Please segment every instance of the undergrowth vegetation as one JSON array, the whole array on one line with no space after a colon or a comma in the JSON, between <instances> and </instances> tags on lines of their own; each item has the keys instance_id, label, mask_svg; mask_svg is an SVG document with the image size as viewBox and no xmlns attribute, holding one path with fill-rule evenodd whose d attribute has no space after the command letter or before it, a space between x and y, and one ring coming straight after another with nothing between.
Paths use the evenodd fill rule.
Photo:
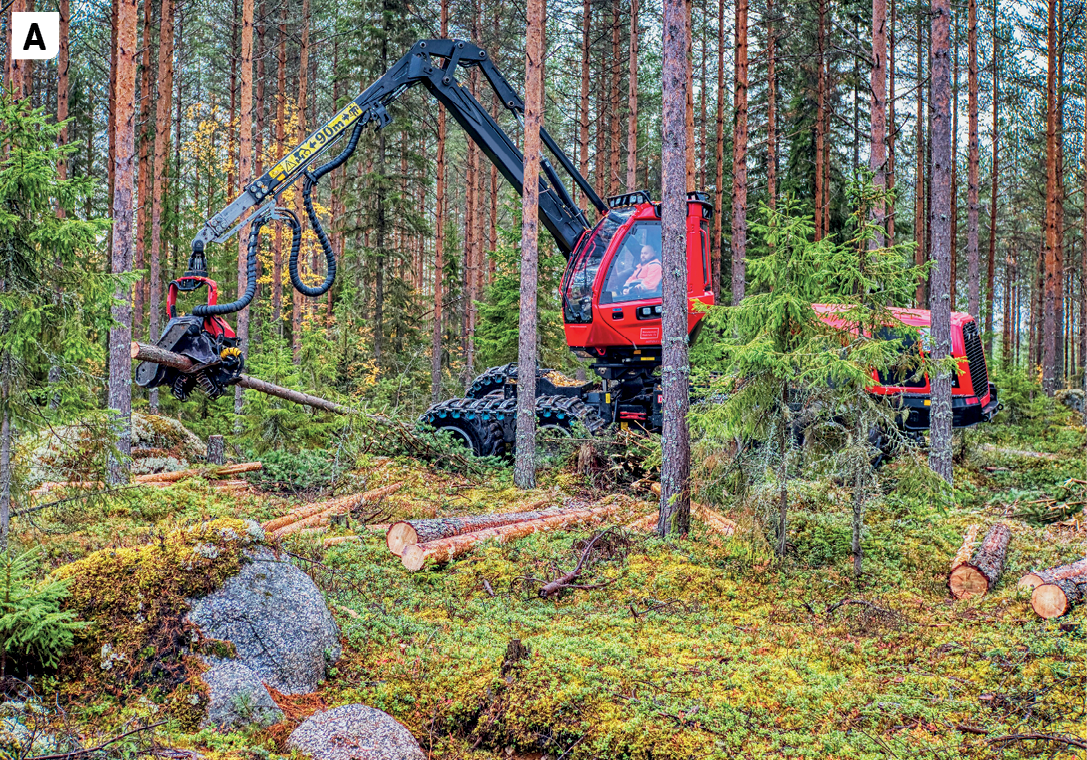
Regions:
<instances>
[{"instance_id":1,"label":"undergrowth vegetation","mask_svg":"<svg viewBox=\"0 0 1087 760\"><path fill-rule=\"evenodd\" d=\"M162 738L220 759L283 754L290 730L315 710L358 701L386 711L405 724L435 758L697 758L1075 757L1074 748L1049 741L1001 739L1020 734L1082 736L1087 679L1083 608L1049 623L1036 617L1015 581L1029 571L1082 557L1087 534L1075 482L1085 480L1084 431L1071 415L1031 396L1027 382L1019 424L986 425L957 437L955 489L934 488L921 452L903 452L871 480L864 532L865 573L852 576L852 498L848 484L799 472L790 484L791 502L784 557L775 557L773 490L734 492L708 480L696 495L738 522L739 534L728 540L707 532L697 520L689 538L668 542L627 530L578 582L595 587L541 599L540 585L572 569L591 529L535 534L505 545L485 544L459 560L412 574L387 551L383 533L363 531L353 520L328 530L362 537L326 549L323 534L293 536L274 546L315 578L341 627L344 653L319 692L304 698L274 694L287 718L275 726L223 734L195 728L204 699L190 654L215 643L194 641L182 618L188 603L236 570L253 540L243 520L277 518L303 501L400 484L364 517L369 522L523 509L542 500L593 499L615 490L644 496L644 503L614 520L620 526L655 509L646 481L654 476L654 446L643 441L561 446L540 481L549 487L526 493L513 489L507 468L494 463L472 474L369 453L269 455L255 493L228 494L197 478L163 489L129 489L64 503L15 522L17 543L42 545L44 564L69 585L64 605L84 624L60 669L29 672L43 698L56 701L71 719L108 736L136 718L165 720ZM1003 578L988 597L955 602L946 591L948 565L969 523L1009 522L1013 536ZM1048 521L1024 519L1025 506L1044 497L1066 510ZM504 661L513 638L528 646L527 657Z\"/></svg>"}]
</instances>

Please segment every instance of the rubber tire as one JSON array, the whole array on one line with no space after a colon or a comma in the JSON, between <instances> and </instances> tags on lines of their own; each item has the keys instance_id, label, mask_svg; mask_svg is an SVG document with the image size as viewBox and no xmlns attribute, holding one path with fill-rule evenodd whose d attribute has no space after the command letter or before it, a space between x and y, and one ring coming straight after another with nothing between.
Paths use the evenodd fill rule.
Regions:
<instances>
[{"instance_id":1,"label":"rubber tire","mask_svg":"<svg viewBox=\"0 0 1087 760\"><path fill-rule=\"evenodd\" d=\"M501 390L509 380L511 364L497 367L493 367L476 377L466 394L467 398L481 399L496 391Z\"/></svg>"},{"instance_id":2,"label":"rubber tire","mask_svg":"<svg viewBox=\"0 0 1087 760\"><path fill-rule=\"evenodd\" d=\"M438 432L447 430L455 440L462 440L469 445L474 456L478 457L491 456L501 456L505 451L505 443L501 427L496 421L485 422L478 419L471 419L446 417L437 419L427 423Z\"/></svg>"}]
</instances>

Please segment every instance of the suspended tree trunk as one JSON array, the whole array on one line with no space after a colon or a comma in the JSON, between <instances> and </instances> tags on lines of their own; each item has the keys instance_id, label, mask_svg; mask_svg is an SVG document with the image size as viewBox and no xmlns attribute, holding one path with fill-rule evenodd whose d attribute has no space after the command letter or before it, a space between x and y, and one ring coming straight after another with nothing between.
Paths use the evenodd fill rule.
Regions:
<instances>
[{"instance_id":1,"label":"suspended tree trunk","mask_svg":"<svg viewBox=\"0 0 1087 760\"><path fill-rule=\"evenodd\" d=\"M977 52L977 0L968 0L968 109L969 135L967 244L968 312L976 318L980 317L981 301L979 247L978 227L979 223L979 147L978 124L978 75ZM991 303L992 297L991 291L988 295Z\"/></svg>"},{"instance_id":2,"label":"suspended tree trunk","mask_svg":"<svg viewBox=\"0 0 1087 760\"><path fill-rule=\"evenodd\" d=\"M438 403L441 395L442 325L443 303L443 279L445 235L445 216L446 198L445 175L446 115L444 106L438 104L438 137L436 163L436 230L434 284L434 315L431 339L431 393L432 403ZM448 31L448 0L441 0L441 38L446 38Z\"/></svg>"},{"instance_id":3,"label":"suspended tree trunk","mask_svg":"<svg viewBox=\"0 0 1087 760\"><path fill-rule=\"evenodd\" d=\"M731 245L732 305L739 305L745 294L747 228L746 212L747 208L747 158L746 154L748 138L748 101L747 97L748 81L747 39L748 27L748 0L737 0L736 6L735 55L735 98L734 103L735 117L733 141L732 231Z\"/></svg>"},{"instance_id":4,"label":"suspended tree trunk","mask_svg":"<svg viewBox=\"0 0 1087 760\"><path fill-rule=\"evenodd\" d=\"M888 113L887 138L887 160L886 183L887 192L886 225L888 244L895 245L895 207L894 194L896 181L895 156L895 143L897 135L896 116L896 75L895 48L896 40L895 31L897 16L896 10L897 0L890 0L890 17L888 27L888 73L889 79L887 105Z\"/></svg>"},{"instance_id":5,"label":"suspended tree trunk","mask_svg":"<svg viewBox=\"0 0 1087 760\"><path fill-rule=\"evenodd\" d=\"M628 118L627 141L627 172L626 184L628 193L637 189L637 151L638 99L638 78L637 74L639 45L638 26L638 0L631 0L631 10L628 58Z\"/></svg>"},{"instance_id":6,"label":"suspended tree trunk","mask_svg":"<svg viewBox=\"0 0 1087 760\"><path fill-rule=\"evenodd\" d=\"M998 84L999 62L999 38L997 31L999 21L997 13L998 7L997 0L993 0L992 13L993 22L992 37L992 133L991 190L989 217L989 231L987 273L987 305L985 311L986 352L988 356L992 356L993 340L993 317L995 298L995 283L998 181L998 144L999 140L998 117L999 93ZM1006 291L1010 286L1010 282L1005 281Z\"/></svg>"},{"instance_id":7,"label":"suspended tree trunk","mask_svg":"<svg viewBox=\"0 0 1087 760\"><path fill-rule=\"evenodd\" d=\"M777 183L777 162L778 158L776 120L777 83L776 78L776 38L774 25L775 19L775 10L773 0L767 0L767 85L768 89L767 98L768 102L767 117L767 187L768 205L772 208L776 207ZM703 93L703 103L705 97Z\"/></svg>"},{"instance_id":8,"label":"suspended tree trunk","mask_svg":"<svg viewBox=\"0 0 1087 760\"><path fill-rule=\"evenodd\" d=\"M239 184L244 187L254 175L252 158L253 142L253 40L254 0L242 0L241 38L240 43L239 143L238 168ZM245 291L247 286L248 256L248 235L238 234L237 253L237 282L239 298ZM244 356L249 354L250 310L246 308L237 314L236 331ZM236 386L234 396L234 411L239 417L235 424L235 432L240 434L244 398L243 389Z\"/></svg>"},{"instance_id":9,"label":"suspended tree trunk","mask_svg":"<svg viewBox=\"0 0 1087 760\"><path fill-rule=\"evenodd\" d=\"M872 53L870 118L871 130L870 167L873 177L873 184L877 192L874 206L871 211L873 222L879 229L869 244L871 248L882 248L884 243L883 231L886 211L884 196L887 187L886 168L886 65L887 51L886 0L872 0Z\"/></svg>"},{"instance_id":10,"label":"suspended tree trunk","mask_svg":"<svg viewBox=\"0 0 1087 760\"><path fill-rule=\"evenodd\" d=\"M523 182L518 363L518 393L517 398L515 483L520 489L535 488L535 453L536 416L535 411L538 318L537 297L539 175L541 158L540 130L543 118L543 81L545 0L528 0L526 40L526 69L524 127L524 178Z\"/></svg>"},{"instance_id":11,"label":"suspended tree trunk","mask_svg":"<svg viewBox=\"0 0 1087 760\"><path fill-rule=\"evenodd\" d=\"M133 176L136 162L135 147L135 95L137 39L137 0L116 0L117 17L116 84L112 96L116 118L116 184L114 193L111 270L116 276L132 271L133 251ZM117 288L112 314L116 324L109 331L109 381L108 406L113 414L117 456L111 454L108 478L111 484L124 483L128 477L127 459L131 449L131 405L132 361L130 351L132 335L132 295L128 288Z\"/></svg>"},{"instance_id":12,"label":"suspended tree trunk","mask_svg":"<svg viewBox=\"0 0 1087 760\"><path fill-rule=\"evenodd\" d=\"M159 339L160 321L163 242L165 235L163 224L164 201L167 195L168 159L171 99L173 88L173 55L174 51L173 18L173 0L161 0L158 58L158 97L156 101L156 115L151 207L151 231L149 273L149 332L152 342ZM158 389L150 392L151 412L158 413Z\"/></svg>"},{"instance_id":13,"label":"suspended tree trunk","mask_svg":"<svg viewBox=\"0 0 1087 760\"><path fill-rule=\"evenodd\" d=\"M687 534L690 526L690 440L687 419L689 400L687 269L686 262L687 173L685 164L689 148L687 144L686 111L691 82L685 57L690 45L690 12L686 0L664 0L662 92L662 237L663 259L662 377L663 413L661 500L657 531L662 537L670 533Z\"/></svg>"},{"instance_id":14,"label":"suspended tree trunk","mask_svg":"<svg viewBox=\"0 0 1087 760\"><path fill-rule=\"evenodd\" d=\"M817 30L817 83L816 96L817 104L815 134L815 198L814 203L815 241L822 240L824 225L823 219L824 209L824 159L826 96L825 28L826 0L817 0L818 25Z\"/></svg>"},{"instance_id":15,"label":"suspended tree trunk","mask_svg":"<svg viewBox=\"0 0 1087 760\"><path fill-rule=\"evenodd\" d=\"M724 147L725 99L726 95L724 57L725 23L725 0L719 0L718 8L717 67L716 145L715 158L715 209L711 259L712 289L720 304L722 293L722 268L724 179L723 170L725 158Z\"/></svg>"},{"instance_id":16,"label":"suspended tree trunk","mask_svg":"<svg viewBox=\"0 0 1087 760\"><path fill-rule=\"evenodd\" d=\"M1058 189L1057 92L1057 40L1056 36L1057 10L1057 0L1048 0L1047 58L1046 179L1045 253L1044 262L1044 302L1042 328L1042 385L1045 393L1051 397L1056 389L1057 345L1057 320L1058 292L1060 277L1058 266Z\"/></svg>"},{"instance_id":17,"label":"suspended tree trunk","mask_svg":"<svg viewBox=\"0 0 1087 760\"><path fill-rule=\"evenodd\" d=\"M915 124L916 136L915 149L916 157L915 180L914 219L915 265L919 267L924 265L927 256L925 230L925 150L924 127L924 55L923 12L919 8L917 16L916 47L916 117ZM915 297L916 305L920 308L925 308L926 278L922 273L919 277Z\"/></svg>"},{"instance_id":18,"label":"suspended tree trunk","mask_svg":"<svg viewBox=\"0 0 1087 760\"><path fill-rule=\"evenodd\" d=\"M931 316L932 360L939 363L951 354L950 311L950 254L951 173L952 169L950 122L950 0L934 0L932 7L931 43L932 47L932 133L931 137L932 163L932 251L935 264L932 275ZM945 367L933 372L930 432L930 468L948 482L952 482L951 411L951 374Z\"/></svg>"}]
</instances>

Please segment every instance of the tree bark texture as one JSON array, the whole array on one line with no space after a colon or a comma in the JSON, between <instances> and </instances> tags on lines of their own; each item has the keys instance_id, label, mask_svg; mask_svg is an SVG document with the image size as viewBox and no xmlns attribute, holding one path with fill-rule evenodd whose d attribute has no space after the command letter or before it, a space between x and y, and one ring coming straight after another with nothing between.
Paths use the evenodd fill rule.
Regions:
<instances>
[{"instance_id":1,"label":"tree bark texture","mask_svg":"<svg viewBox=\"0 0 1087 760\"><path fill-rule=\"evenodd\" d=\"M322 525L327 525L333 516L347 514L367 504L375 504L402 488L403 483L395 483L361 494L353 494L297 510L286 517L264 524L264 529L275 539Z\"/></svg>"},{"instance_id":2,"label":"tree bark texture","mask_svg":"<svg viewBox=\"0 0 1087 760\"><path fill-rule=\"evenodd\" d=\"M537 532L553 530L575 524L601 522L627 506L627 501L620 497L609 503L577 510L459 535L431 542L405 546L401 558L404 565L409 571L418 571L428 563L440 563L450 561L469 552L482 541L493 539L505 543Z\"/></svg>"},{"instance_id":3,"label":"tree bark texture","mask_svg":"<svg viewBox=\"0 0 1087 760\"><path fill-rule=\"evenodd\" d=\"M767 0L766 18L767 28L767 152L767 202L770 208L776 208L777 182L777 169L778 153L776 124L777 114L776 38L774 23L775 15L774 0ZM703 104L705 101L705 88L703 88Z\"/></svg>"},{"instance_id":4,"label":"tree bark texture","mask_svg":"<svg viewBox=\"0 0 1087 760\"><path fill-rule=\"evenodd\" d=\"M286 127L286 79L287 1L283 0L279 6L277 68L276 133L276 161L280 160L285 153ZM272 282L272 318L277 335L283 336L282 306L283 244L283 225L277 224L275 228Z\"/></svg>"},{"instance_id":5,"label":"tree bark texture","mask_svg":"<svg viewBox=\"0 0 1087 760\"><path fill-rule=\"evenodd\" d=\"M116 183L114 188L111 269L114 275L128 274L132 269L133 255L133 183L136 160L135 147L135 94L137 38L137 0L117 0L114 5L117 10L117 70L113 100L115 115L115 173ZM132 294L130 288L117 288L112 314L116 325L109 330L109 378L108 407L114 415L116 450L125 460L131 451L131 381L132 361L129 349L132 335ZM111 484L126 482L128 475L126 462L111 455L108 478Z\"/></svg>"},{"instance_id":6,"label":"tree bark texture","mask_svg":"<svg viewBox=\"0 0 1087 760\"><path fill-rule=\"evenodd\" d=\"M672 533L686 534L690 526L690 439L687 418L689 403L688 318L686 239L687 202L686 197L688 138L686 112L690 82L684 57L690 48L690 8L684 0L664 0L663 51L662 226L663 294L661 387L663 398L662 469L660 509L657 531L662 536Z\"/></svg>"},{"instance_id":7,"label":"tree bark texture","mask_svg":"<svg viewBox=\"0 0 1087 760\"><path fill-rule=\"evenodd\" d=\"M735 83L733 153L731 266L732 305L738 305L743 299L745 292L747 232L747 160L748 122L748 0L737 0L736 9L735 52Z\"/></svg>"},{"instance_id":8,"label":"tree bark texture","mask_svg":"<svg viewBox=\"0 0 1087 760\"><path fill-rule=\"evenodd\" d=\"M719 0L718 11L718 26L717 85L715 175L714 229L712 242L711 263L712 290L720 304L723 290L722 271L724 177L723 168L725 159L724 143L725 101L726 100L724 54L725 24L725 0Z\"/></svg>"},{"instance_id":9,"label":"tree bark texture","mask_svg":"<svg viewBox=\"0 0 1087 760\"><path fill-rule=\"evenodd\" d=\"M137 212L134 246L134 269L141 270L145 268L148 195L149 187L149 151L151 143L149 135L152 97L151 44L153 5L151 0L143 0L143 29L140 44L142 51L140 69L140 86L138 95L139 117L136 125L138 149L137 192L136 197ZM141 280L134 285L133 304L133 324L137 330L143 325L146 284Z\"/></svg>"},{"instance_id":10,"label":"tree bark texture","mask_svg":"<svg viewBox=\"0 0 1087 760\"><path fill-rule=\"evenodd\" d=\"M431 339L431 403L437 403L441 398L442 330L443 300L443 278L445 235L446 192L445 177L445 154L447 131L445 107L438 103L438 135L436 161L436 225L434 284L434 309ZM441 0L441 35L444 39L448 33L448 0Z\"/></svg>"},{"instance_id":11,"label":"tree bark texture","mask_svg":"<svg viewBox=\"0 0 1087 760\"><path fill-rule=\"evenodd\" d=\"M967 249L967 284L968 300L967 311L977 319L981 316L980 262L979 255L979 160L978 103L977 22L977 0L968 0L968 142ZM993 294L989 293L988 297L991 303Z\"/></svg>"},{"instance_id":12,"label":"tree bark texture","mask_svg":"<svg viewBox=\"0 0 1087 760\"><path fill-rule=\"evenodd\" d=\"M895 57L897 9L897 0L890 0L890 13L888 27L888 80L887 115L887 158L886 181L887 196L886 205L886 231L889 246L895 244L895 207L894 194L896 182L895 155L895 145L897 136L896 117L896 66Z\"/></svg>"},{"instance_id":13,"label":"tree bark texture","mask_svg":"<svg viewBox=\"0 0 1087 760\"><path fill-rule=\"evenodd\" d=\"M59 0L60 30L57 69L57 120L59 124L68 118L69 112L69 77L70 57L69 44L70 0ZM68 163L66 159L62 159L58 164L58 178L63 181L68 177ZM69 143L69 126L63 126L58 136L58 145L63 146ZM62 219L65 215L65 210L58 205L57 214Z\"/></svg>"},{"instance_id":14,"label":"tree bark texture","mask_svg":"<svg viewBox=\"0 0 1087 760\"><path fill-rule=\"evenodd\" d=\"M916 166L915 173L914 223L915 265L919 267L925 264L927 255L925 231L925 173L924 104L924 44L923 23L924 13L919 9L917 13L916 36L916 69L917 75L916 94L915 143ZM920 273L916 290L915 301L918 308L924 308L926 304L926 276Z\"/></svg>"},{"instance_id":15,"label":"tree bark texture","mask_svg":"<svg viewBox=\"0 0 1087 760\"><path fill-rule=\"evenodd\" d=\"M997 223L999 122L998 117L999 96L998 81L999 68L998 1L993 0L992 11L993 24L992 35L992 131L991 192L989 218L989 230L986 295L987 301L985 312L986 351L988 357L993 357L993 321L995 298L995 280ZM1011 285L1010 281L1006 281L1004 285L1006 294Z\"/></svg>"},{"instance_id":16,"label":"tree bark texture","mask_svg":"<svg viewBox=\"0 0 1087 760\"><path fill-rule=\"evenodd\" d=\"M386 534L387 547L395 556L401 556L405 546L429 542L464 534L525 521L539 519L569 511L556 508L497 514L474 515L428 519L400 521L392 524Z\"/></svg>"},{"instance_id":17,"label":"tree bark texture","mask_svg":"<svg viewBox=\"0 0 1087 760\"><path fill-rule=\"evenodd\" d=\"M536 418L535 411L537 350L538 228L539 178L541 155L540 131L543 117L544 24L545 16L544 0L529 0L526 40L526 68L524 130L524 180L523 184L518 359L518 394L517 398L515 483L520 489L535 488Z\"/></svg>"},{"instance_id":18,"label":"tree bark texture","mask_svg":"<svg viewBox=\"0 0 1087 760\"><path fill-rule=\"evenodd\" d=\"M222 465L225 460L225 444L223 435L212 435L208 437L206 458L209 464L218 465Z\"/></svg>"},{"instance_id":19,"label":"tree bark texture","mask_svg":"<svg viewBox=\"0 0 1087 760\"><path fill-rule=\"evenodd\" d=\"M886 116L887 35L886 20L886 0L872 0L872 52L870 118L871 133L870 156L870 167L873 177L872 181L877 193L871 213L873 223L879 228L875 237L869 242L870 248L881 248L884 244L883 228L885 224L886 208L884 193L887 187Z\"/></svg>"},{"instance_id":20,"label":"tree bark texture","mask_svg":"<svg viewBox=\"0 0 1087 760\"><path fill-rule=\"evenodd\" d=\"M309 48L310 0L302 0L301 13L301 37L299 51L297 120L296 145L306 138L306 112L309 70ZM292 354L294 363L298 365L301 361L302 339L302 307L304 295L292 287L291 292L292 314ZM300 219L305 219L305 214L300 189L295 189L295 211ZM376 316L376 334L381 335L381 318L379 310ZM379 139L383 151L385 134L381 132ZM383 57L382 68L384 70L384 58L385 42L383 37L382 44ZM299 262L305 262L305 254L299 256ZM380 348L377 348L378 363L380 366ZM243 240L239 235L239 247ZM376 338L375 345L380 346Z\"/></svg>"},{"instance_id":21,"label":"tree bark texture","mask_svg":"<svg viewBox=\"0 0 1087 760\"><path fill-rule=\"evenodd\" d=\"M591 0L583 0L582 15L581 84L578 117L579 171L583 177L589 177L589 158L588 154L589 138L590 50L590 34L592 11ZM588 204L583 192L580 201L583 206Z\"/></svg>"},{"instance_id":22,"label":"tree bark texture","mask_svg":"<svg viewBox=\"0 0 1087 760\"><path fill-rule=\"evenodd\" d=\"M156 101L156 115L151 207L151 230L149 272L149 294L148 303L150 340L159 340L161 302L162 298L162 261L165 232L163 226L164 204L168 192L167 179L169 170L168 153L170 145L170 114L173 86L174 24L173 0L161 0L158 57L158 97ZM151 391L151 413L158 413L158 389Z\"/></svg>"},{"instance_id":23,"label":"tree bark texture","mask_svg":"<svg viewBox=\"0 0 1087 760\"><path fill-rule=\"evenodd\" d=\"M968 531L967 538L955 559L958 564L953 563L948 582L951 593L957 600L976 596L983 596L993 588L1001 576L1011 535L1009 527L1001 522L992 526L976 551L966 559L959 560L968 546L973 545L973 536Z\"/></svg>"},{"instance_id":24,"label":"tree bark texture","mask_svg":"<svg viewBox=\"0 0 1087 760\"><path fill-rule=\"evenodd\" d=\"M945 360L951 353L950 317L951 193L952 156L951 151L950 76L950 0L935 0L932 5L932 127L931 140L932 162L932 252L935 263L931 280L931 357L936 363ZM930 468L948 482L952 483L951 374L945 367L932 373L932 404L930 414Z\"/></svg>"},{"instance_id":25,"label":"tree bark texture","mask_svg":"<svg viewBox=\"0 0 1087 760\"><path fill-rule=\"evenodd\" d=\"M1054 394L1057 384L1057 324L1058 292L1061 274L1058 267L1058 183L1057 98L1057 29L1057 0L1048 0L1047 51L1046 177L1045 253L1044 258L1044 301L1042 327L1042 389L1049 397Z\"/></svg>"}]
</instances>

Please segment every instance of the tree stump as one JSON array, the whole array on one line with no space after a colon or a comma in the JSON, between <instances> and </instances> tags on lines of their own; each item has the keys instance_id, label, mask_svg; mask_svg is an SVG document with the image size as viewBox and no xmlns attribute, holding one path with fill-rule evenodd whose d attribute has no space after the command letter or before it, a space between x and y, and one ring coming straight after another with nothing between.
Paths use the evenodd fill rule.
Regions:
<instances>
[{"instance_id":1,"label":"tree stump","mask_svg":"<svg viewBox=\"0 0 1087 760\"><path fill-rule=\"evenodd\" d=\"M1011 534L1006 524L999 523L992 526L977 550L968 561L964 560L950 570L948 585L952 595L958 600L975 596L982 596L992 589L1001 576ZM956 561L965 556L968 548L973 542L972 531L967 531L967 540L956 555Z\"/></svg>"},{"instance_id":2,"label":"tree stump","mask_svg":"<svg viewBox=\"0 0 1087 760\"><path fill-rule=\"evenodd\" d=\"M1087 592L1087 557L1076 562L1030 573L1019 582L1019 588L1032 591L1031 606L1039 616L1048 619L1062 616L1074 605L1082 601Z\"/></svg>"},{"instance_id":3,"label":"tree stump","mask_svg":"<svg viewBox=\"0 0 1087 760\"><path fill-rule=\"evenodd\" d=\"M207 463L215 465L222 465L225 461L225 445L223 435L213 435L209 437L207 445Z\"/></svg>"}]
</instances>

